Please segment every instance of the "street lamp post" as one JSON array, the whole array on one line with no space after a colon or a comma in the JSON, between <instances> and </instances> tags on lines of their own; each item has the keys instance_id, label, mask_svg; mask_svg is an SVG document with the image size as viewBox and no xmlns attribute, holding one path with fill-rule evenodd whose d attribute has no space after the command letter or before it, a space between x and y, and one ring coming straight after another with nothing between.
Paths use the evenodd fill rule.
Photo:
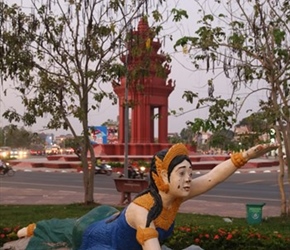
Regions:
<instances>
[{"instance_id":1,"label":"street lamp post","mask_svg":"<svg viewBox=\"0 0 290 250\"><path fill-rule=\"evenodd\" d=\"M129 39L127 42L126 60L125 61L126 66L125 83L125 103L124 118L125 122L124 135L124 172L125 178L128 178L128 169L129 161L128 157L129 153L129 105L128 98L129 70L129 49L131 46L131 42L132 28L131 24L130 24L127 29L127 36L129 33Z\"/></svg>"},{"instance_id":2,"label":"street lamp post","mask_svg":"<svg viewBox=\"0 0 290 250\"><path fill-rule=\"evenodd\" d=\"M128 96L128 53L127 51L126 60L126 68L125 94L125 108L124 113L125 111L124 117L125 121L124 138L124 157L125 155L124 162L124 170L125 178L128 178L128 161L129 147L128 142L129 144L129 115Z\"/></svg>"},{"instance_id":3,"label":"street lamp post","mask_svg":"<svg viewBox=\"0 0 290 250\"><path fill-rule=\"evenodd\" d=\"M140 13L139 15L138 15L134 17L128 22L125 21L126 29L126 33L127 37L129 34L129 40L128 38L126 42L127 44L127 48L125 62L126 66L125 81L125 97L124 103L125 101L124 112L124 121L125 119L124 126L125 126L124 131L124 172L125 178L128 178L128 168L129 162L128 158L129 152L129 108L128 96L129 78L129 67L128 69L129 63L129 48L131 48L132 38L132 34L133 30L132 25L132 21L142 16ZM127 13L127 7L125 4L125 13Z\"/></svg>"}]
</instances>

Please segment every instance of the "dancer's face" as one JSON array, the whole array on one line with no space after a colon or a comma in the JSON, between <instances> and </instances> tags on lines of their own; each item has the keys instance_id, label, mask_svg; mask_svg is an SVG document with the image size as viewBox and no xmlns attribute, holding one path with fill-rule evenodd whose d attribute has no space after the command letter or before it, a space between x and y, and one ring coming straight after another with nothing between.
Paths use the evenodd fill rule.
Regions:
<instances>
[{"instance_id":1,"label":"dancer's face","mask_svg":"<svg viewBox=\"0 0 290 250\"><path fill-rule=\"evenodd\" d=\"M190 163L186 160L184 160L184 161L174 167L173 171L171 172L169 186L169 191L171 195L178 197L185 197L189 194L191 181L192 179L192 168Z\"/></svg>"}]
</instances>

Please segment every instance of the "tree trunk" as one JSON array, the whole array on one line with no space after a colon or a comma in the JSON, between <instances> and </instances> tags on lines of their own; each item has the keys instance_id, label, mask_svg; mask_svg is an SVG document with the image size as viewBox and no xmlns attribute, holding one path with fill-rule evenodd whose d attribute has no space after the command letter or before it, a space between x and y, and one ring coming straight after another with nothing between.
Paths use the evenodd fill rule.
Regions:
<instances>
[{"instance_id":1,"label":"tree trunk","mask_svg":"<svg viewBox=\"0 0 290 250\"><path fill-rule=\"evenodd\" d=\"M94 173L95 173L93 164L89 160L87 154L86 156L82 157L83 171L83 176L84 194L84 202L86 205L93 204L94 202Z\"/></svg>"},{"instance_id":2,"label":"tree trunk","mask_svg":"<svg viewBox=\"0 0 290 250\"><path fill-rule=\"evenodd\" d=\"M290 194L290 188L286 191L288 191L288 200L285 198L287 201L286 205L285 203L287 214L284 216L290 217L290 196L289 198ZM289 172L289 166L288 169L288 173L287 177L288 183L290 183Z\"/></svg>"},{"instance_id":3,"label":"tree trunk","mask_svg":"<svg viewBox=\"0 0 290 250\"><path fill-rule=\"evenodd\" d=\"M85 190L84 198L84 202L87 206L94 203L94 185L95 163L95 158L93 149L90 140L88 128L88 115L87 117L88 111L88 101L87 96L83 95L85 96L81 104L82 110L83 110L85 115L84 115L82 120L83 132L83 137L84 135L83 141L82 160L84 168L83 169L83 174L84 192Z\"/></svg>"},{"instance_id":4,"label":"tree trunk","mask_svg":"<svg viewBox=\"0 0 290 250\"><path fill-rule=\"evenodd\" d=\"M95 170L96 160L93 147L89 141L89 147L90 163L89 176L88 181L88 193L87 200L86 204L93 204L94 202L94 180Z\"/></svg>"},{"instance_id":5,"label":"tree trunk","mask_svg":"<svg viewBox=\"0 0 290 250\"><path fill-rule=\"evenodd\" d=\"M279 121L279 127L283 137L283 143L281 137L280 139L280 144L281 146L284 142L284 147L286 155L286 162L283 158L283 156L282 147L281 150L279 153L280 158L279 161L283 166L283 171L285 168L285 163L288 168L288 172L287 177L288 183L290 179L289 165L290 157L290 126L288 122L286 123L286 127L283 123L281 119ZM287 195L285 194L285 216L290 216L290 200L286 197ZM290 194L290 190L288 190L287 189L288 198ZM280 134L277 135L280 137ZM280 180L283 181L283 180L284 179ZM284 173L283 176L284 178Z\"/></svg>"},{"instance_id":6,"label":"tree trunk","mask_svg":"<svg viewBox=\"0 0 290 250\"><path fill-rule=\"evenodd\" d=\"M94 203L94 183L95 165L95 161L94 152L90 143L89 137L85 135L88 132L84 132L84 149L82 153L83 165L83 172L84 194L84 202L87 206ZM88 153L89 150L89 155Z\"/></svg>"},{"instance_id":7,"label":"tree trunk","mask_svg":"<svg viewBox=\"0 0 290 250\"><path fill-rule=\"evenodd\" d=\"M281 216L287 216L287 202L284 184L284 180L285 170L283 158L282 153L282 146L280 146L278 150L279 164L279 168L280 170L278 178L278 183L280 192L281 202ZM277 127L276 125L275 129L276 133L276 139L279 144L282 145L282 138L281 138L279 126Z\"/></svg>"},{"instance_id":8,"label":"tree trunk","mask_svg":"<svg viewBox=\"0 0 290 250\"><path fill-rule=\"evenodd\" d=\"M286 194L284 186L284 167L283 162L282 164L279 158L279 160L280 172L278 176L278 183L280 192L281 202L281 216L287 216L287 203Z\"/></svg>"},{"instance_id":9,"label":"tree trunk","mask_svg":"<svg viewBox=\"0 0 290 250\"><path fill-rule=\"evenodd\" d=\"M290 173L289 169L290 165L290 126L289 122L287 122L286 131L284 133L284 142L285 146L286 160L285 162L284 160L284 165L286 161L286 163L286 167L288 168L288 172L287 177L288 183L290 183ZM288 207L287 205L288 218L290 215L290 187L288 190Z\"/></svg>"}]
</instances>

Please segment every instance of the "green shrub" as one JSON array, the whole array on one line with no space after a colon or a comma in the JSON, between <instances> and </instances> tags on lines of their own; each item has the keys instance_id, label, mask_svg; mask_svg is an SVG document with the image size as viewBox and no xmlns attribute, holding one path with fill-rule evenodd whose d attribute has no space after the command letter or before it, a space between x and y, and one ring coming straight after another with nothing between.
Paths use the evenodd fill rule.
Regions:
<instances>
[{"instance_id":1,"label":"green shrub","mask_svg":"<svg viewBox=\"0 0 290 250\"><path fill-rule=\"evenodd\" d=\"M109 162L108 164L113 168L123 168L124 166L123 162Z\"/></svg>"}]
</instances>

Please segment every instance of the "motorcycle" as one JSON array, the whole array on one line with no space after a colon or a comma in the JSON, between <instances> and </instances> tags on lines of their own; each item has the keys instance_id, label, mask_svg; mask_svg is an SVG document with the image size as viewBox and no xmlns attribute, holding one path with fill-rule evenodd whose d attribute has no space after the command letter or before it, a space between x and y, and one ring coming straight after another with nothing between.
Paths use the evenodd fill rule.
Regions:
<instances>
[{"instance_id":1,"label":"motorcycle","mask_svg":"<svg viewBox=\"0 0 290 250\"><path fill-rule=\"evenodd\" d=\"M139 167L141 168L129 166L128 169L128 178L135 179L144 179L146 177L145 174L145 167ZM119 178L121 178L125 176L124 173L120 173L119 176Z\"/></svg>"},{"instance_id":2,"label":"motorcycle","mask_svg":"<svg viewBox=\"0 0 290 250\"><path fill-rule=\"evenodd\" d=\"M100 165L96 165L95 168L95 174L105 174L109 176L113 174L112 173L113 171L111 166L107 164L102 164Z\"/></svg>"},{"instance_id":3,"label":"motorcycle","mask_svg":"<svg viewBox=\"0 0 290 250\"><path fill-rule=\"evenodd\" d=\"M10 163L4 163L3 161L3 165L0 171L0 175L14 176L15 172L15 170L8 164Z\"/></svg>"}]
</instances>

